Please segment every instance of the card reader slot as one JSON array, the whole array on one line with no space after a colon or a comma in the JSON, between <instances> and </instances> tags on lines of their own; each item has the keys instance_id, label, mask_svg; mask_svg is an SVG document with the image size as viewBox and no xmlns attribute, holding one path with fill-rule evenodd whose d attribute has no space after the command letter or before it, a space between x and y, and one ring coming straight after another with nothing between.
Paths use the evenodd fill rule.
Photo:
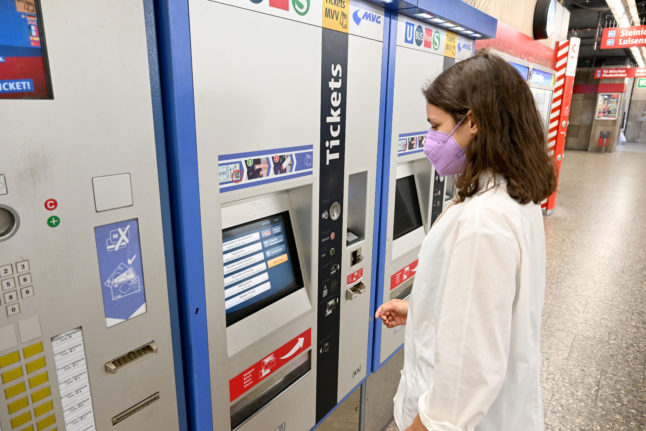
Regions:
<instances>
[{"instance_id":1,"label":"card reader slot","mask_svg":"<svg viewBox=\"0 0 646 431\"><path fill-rule=\"evenodd\" d=\"M160 399L160 395L158 391L148 397L127 409L112 418L112 422L113 426L116 425L124 420L140 411L148 406L154 402Z\"/></svg>"},{"instance_id":2,"label":"card reader slot","mask_svg":"<svg viewBox=\"0 0 646 431\"><path fill-rule=\"evenodd\" d=\"M234 430L249 419L260 410L298 381L311 370L311 350L296 358L279 370L274 373L230 407L231 421L231 429Z\"/></svg>"},{"instance_id":3,"label":"card reader slot","mask_svg":"<svg viewBox=\"0 0 646 431\"><path fill-rule=\"evenodd\" d=\"M154 340L142 346L105 363L105 371L109 373L114 374L157 353L158 352L158 348Z\"/></svg>"}]
</instances>

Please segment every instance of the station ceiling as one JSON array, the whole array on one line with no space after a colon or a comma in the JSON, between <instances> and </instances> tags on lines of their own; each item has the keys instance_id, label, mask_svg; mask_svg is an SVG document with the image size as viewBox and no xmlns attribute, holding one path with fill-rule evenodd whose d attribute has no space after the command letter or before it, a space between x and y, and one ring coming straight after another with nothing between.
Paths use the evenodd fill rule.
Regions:
<instances>
[{"instance_id":1,"label":"station ceiling","mask_svg":"<svg viewBox=\"0 0 646 431\"><path fill-rule=\"evenodd\" d=\"M578 63L579 67L622 66L620 65L637 66L628 49L600 49L603 28L617 26L613 15L605 0L563 0L562 4L571 12L568 37L580 37L581 45ZM635 0L642 24L645 24L646 12L646 0Z\"/></svg>"}]
</instances>

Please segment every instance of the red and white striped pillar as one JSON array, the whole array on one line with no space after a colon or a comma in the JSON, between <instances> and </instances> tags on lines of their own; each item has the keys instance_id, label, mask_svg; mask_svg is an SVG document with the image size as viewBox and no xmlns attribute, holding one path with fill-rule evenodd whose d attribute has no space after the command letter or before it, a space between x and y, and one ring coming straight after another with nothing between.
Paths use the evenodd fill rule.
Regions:
<instances>
[{"instance_id":1,"label":"red and white striped pillar","mask_svg":"<svg viewBox=\"0 0 646 431\"><path fill-rule=\"evenodd\" d=\"M556 82L554 87L548 135L547 151L550 156L554 157L557 168L557 185L560 178L561 167L564 153L566 133L569 122L570 109L580 44L580 39L574 37L569 40L557 42L555 53L555 62ZM541 207L545 210L547 215L553 214L556 202L557 190L542 203Z\"/></svg>"}]
</instances>

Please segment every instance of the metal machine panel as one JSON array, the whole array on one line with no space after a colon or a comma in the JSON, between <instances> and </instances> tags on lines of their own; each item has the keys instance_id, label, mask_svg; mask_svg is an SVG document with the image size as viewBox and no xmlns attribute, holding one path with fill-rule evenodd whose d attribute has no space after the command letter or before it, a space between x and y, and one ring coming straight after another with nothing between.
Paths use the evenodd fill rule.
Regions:
<instances>
[{"instance_id":1,"label":"metal machine panel","mask_svg":"<svg viewBox=\"0 0 646 431\"><path fill-rule=\"evenodd\" d=\"M3 294L0 312L0 370L4 392L0 399L0 426L4 429L111 429L116 425L125 430L181 428L174 372L181 369L178 356L174 362L169 309L169 281L173 269L166 266L170 232L165 236L163 213L164 178L158 175L158 162L165 170L163 126L155 116L162 110L157 92L155 29L151 2L114 1L42 3L41 35L46 31L53 100L0 100L0 122L3 132L3 154L0 167L8 192L0 196L0 208L11 208L20 221L12 236L0 243L0 263ZM2 0L15 6L22 3Z\"/></svg>"}]
</instances>

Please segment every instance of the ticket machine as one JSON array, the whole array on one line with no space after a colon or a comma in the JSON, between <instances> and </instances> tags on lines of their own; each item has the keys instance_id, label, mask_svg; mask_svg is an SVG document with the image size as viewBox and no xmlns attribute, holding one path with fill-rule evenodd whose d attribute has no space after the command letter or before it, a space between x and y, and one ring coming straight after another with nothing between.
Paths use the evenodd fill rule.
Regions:
<instances>
[{"instance_id":1,"label":"ticket machine","mask_svg":"<svg viewBox=\"0 0 646 431\"><path fill-rule=\"evenodd\" d=\"M554 84L555 73L552 69L533 63L524 60L505 53L495 51L496 54L506 59L519 73L528 84L533 95L536 107L543 122L545 132L548 132Z\"/></svg>"},{"instance_id":2,"label":"ticket machine","mask_svg":"<svg viewBox=\"0 0 646 431\"><path fill-rule=\"evenodd\" d=\"M166 118L169 125L171 175L187 363L189 411L192 428L203 430L307 430L314 426L367 376L371 334L374 215L380 129L380 100L384 18L383 8L363 1L279 0L238 1L189 0L187 5L167 0L160 7Z\"/></svg>"},{"instance_id":3,"label":"ticket machine","mask_svg":"<svg viewBox=\"0 0 646 431\"><path fill-rule=\"evenodd\" d=\"M418 262L417 257L423 239L452 197L453 186L446 187L447 180L435 171L423 152L428 126L422 89L438 75L456 62L472 56L475 45L474 38L495 36L496 20L461 2L433 5L421 2L415 7L408 7L393 16L390 32L391 40L389 76L392 81L387 110L388 125L384 142L380 228L380 249L377 287L375 297L375 311L382 303L395 298L406 299L411 291ZM377 370L402 346L404 338L403 327L387 329L380 320L375 320L372 369Z\"/></svg>"},{"instance_id":4,"label":"ticket machine","mask_svg":"<svg viewBox=\"0 0 646 431\"><path fill-rule=\"evenodd\" d=\"M152 1L134 2L124 0L51 2L0 0L0 127L2 131L0 168L0 429L4 430L103 430L186 429L182 418L183 390L178 332L173 344L176 325L171 236L165 170L165 155Z\"/></svg>"}]
</instances>

